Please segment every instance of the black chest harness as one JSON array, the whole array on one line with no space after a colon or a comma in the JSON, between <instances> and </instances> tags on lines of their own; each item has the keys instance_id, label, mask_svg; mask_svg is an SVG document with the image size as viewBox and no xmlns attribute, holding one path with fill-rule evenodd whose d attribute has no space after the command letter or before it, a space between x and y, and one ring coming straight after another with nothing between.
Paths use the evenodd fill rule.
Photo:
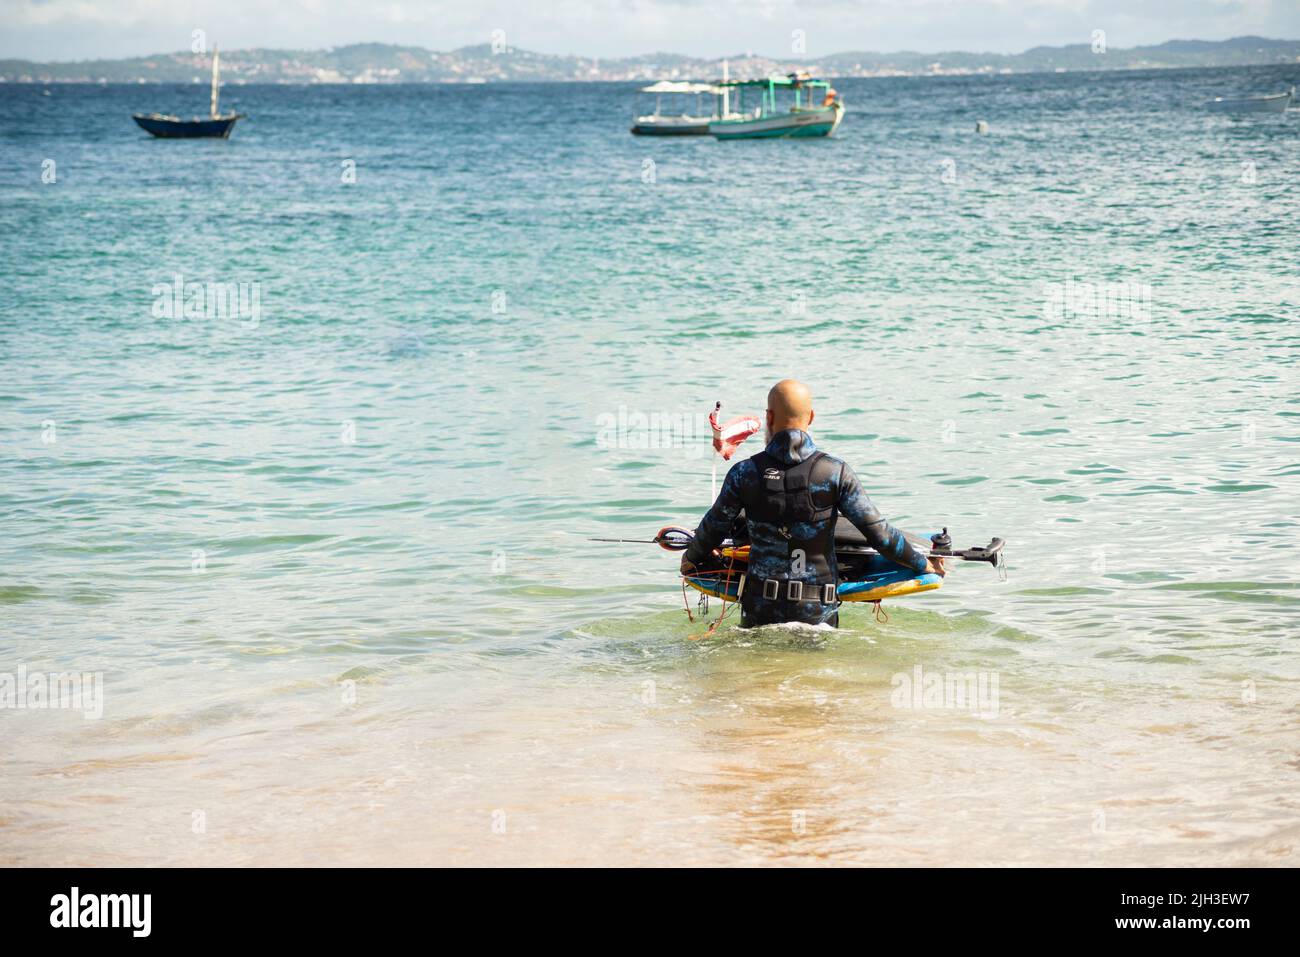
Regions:
<instances>
[{"instance_id":1,"label":"black chest harness","mask_svg":"<svg viewBox=\"0 0 1300 957\"><path fill-rule=\"evenodd\" d=\"M836 499L831 480L838 466L819 451L804 461L790 465L782 463L764 451L750 457L760 476L759 482L743 491L741 496L753 535L755 523L774 528L785 543L789 563L785 571L772 578L757 580L764 598L832 604L836 602L836 583L831 569L833 560Z\"/></svg>"}]
</instances>

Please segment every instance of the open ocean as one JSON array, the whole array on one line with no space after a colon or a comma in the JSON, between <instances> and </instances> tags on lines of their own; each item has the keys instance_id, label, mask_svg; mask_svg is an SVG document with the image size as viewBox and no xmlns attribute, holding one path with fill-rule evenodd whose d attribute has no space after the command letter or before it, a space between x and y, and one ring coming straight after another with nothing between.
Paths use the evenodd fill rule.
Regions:
<instances>
[{"instance_id":1,"label":"open ocean","mask_svg":"<svg viewBox=\"0 0 1300 957\"><path fill-rule=\"evenodd\" d=\"M248 114L229 141L153 141L131 122L131 112L202 113L206 86L0 85L0 674L102 673L102 717L74 709L0 708L0 864L532 864L1300 864L1300 113L1230 117L1203 110L1209 97L1300 85L1300 65L1251 69L838 81L849 112L835 138L816 141L656 140L629 136L634 85L224 87L222 105ZM1008 581L981 564L955 568L940 592L843 612L840 632L705 630L686 620L672 556L650 545L589 544L591 536L647 538L666 523L694 525L709 503L708 411L761 412L767 387L788 375L813 385L818 443L852 462L885 515L910 530L950 528L959 547L1007 538ZM918 674L995 678L997 708L923 707L897 689ZM168 313L179 282L244 284L244 308L211 317Z\"/></svg>"}]
</instances>

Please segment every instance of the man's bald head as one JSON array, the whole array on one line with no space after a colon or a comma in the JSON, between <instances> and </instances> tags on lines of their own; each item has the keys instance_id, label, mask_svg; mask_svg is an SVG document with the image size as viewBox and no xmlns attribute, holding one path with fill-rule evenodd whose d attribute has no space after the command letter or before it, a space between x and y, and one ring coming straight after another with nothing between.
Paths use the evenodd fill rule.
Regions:
<instances>
[{"instance_id":1,"label":"man's bald head","mask_svg":"<svg viewBox=\"0 0 1300 957\"><path fill-rule=\"evenodd\" d=\"M811 390L804 384L794 379L786 379L779 382L769 390L767 401L767 426L770 434L789 429L808 430L815 416L813 408Z\"/></svg>"}]
</instances>

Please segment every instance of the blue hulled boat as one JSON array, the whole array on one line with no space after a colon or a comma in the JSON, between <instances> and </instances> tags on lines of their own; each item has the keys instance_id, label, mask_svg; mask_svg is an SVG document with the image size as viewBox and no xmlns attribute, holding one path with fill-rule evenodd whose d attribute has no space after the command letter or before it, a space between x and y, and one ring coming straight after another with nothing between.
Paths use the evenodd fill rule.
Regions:
<instances>
[{"instance_id":1,"label":"blue hulled boat","mask_svg":"<svg viewBox=\"0 0 1300 957\"><path fill-rule=\"evenodd\" d=\"M219 88L219 51L214 47L212 74L210 115L206 117L194 117L186 120L173 115L156 113L144 114L133 114L134 121L143 129L154 136L164 138L229 138L237 120L245 115L237 113L220 114L218 110Z\"/></svg>"},{"instance_id":2,"label":"blue hulled boat","mask_svg":"<svg viewBox=\"0 0 1300 957\"><path fill-rule=\"evenodd\" d=\"M133 118L139 126L154 136L166 138L192 138L205 137L228 138L240 114L230 114L213 118L200 118L183 119L175 116L154 113L152 114L133 114Z\"/></svg>"}]
</instances>

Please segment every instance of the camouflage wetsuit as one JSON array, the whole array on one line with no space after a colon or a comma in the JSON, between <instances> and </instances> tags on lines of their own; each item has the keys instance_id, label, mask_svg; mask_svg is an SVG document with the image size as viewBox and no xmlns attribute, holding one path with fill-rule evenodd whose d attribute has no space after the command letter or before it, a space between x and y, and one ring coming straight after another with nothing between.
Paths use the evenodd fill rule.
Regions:
<instances>
[{"instance_id":1,"label":"camouflage wetsuit","mask_svg":"<svg viewBox=\"0 0 1300 957\"><path fill-rule=\"evenodd\" d=\"M742 508L745 512L752 545L742 600L742 627L789 621L838 624L838 602L821 600L834 594L824 586L839 583L834 543L836 514L843 514L879 553L917 572L923 572L928 560L900 532L883 518L862 488L853 470L843 460L817 450L810 434L794 429L778 432L763 452L735 464L728 473L718 498L702 520L684 557L697 565L708 566L710 552L728 537ZM790 594L802 587L803 597L796 601ZM789 581L802 583L791 588Z\"/></svg>"}]
</instances>

